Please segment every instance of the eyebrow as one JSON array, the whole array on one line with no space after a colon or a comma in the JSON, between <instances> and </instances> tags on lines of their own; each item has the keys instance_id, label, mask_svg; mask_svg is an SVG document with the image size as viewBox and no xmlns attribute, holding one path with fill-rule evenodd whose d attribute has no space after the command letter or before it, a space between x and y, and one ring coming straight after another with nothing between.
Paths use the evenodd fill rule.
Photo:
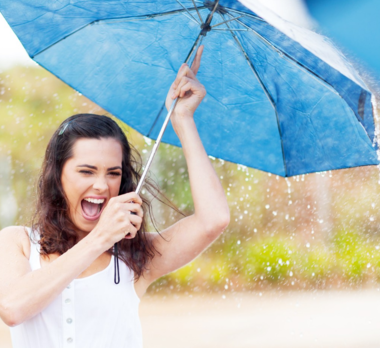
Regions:
<instances>
[{"instance_id":1,"label":"eyebrow","mask_svg":"<svg viewBox=\"0 0 380 348\"><path fill-rule=\"evenodd\" d=\"M90 165L86 164L82 164L84 165L79 165L76 167L86 167L96 170L97 170L99 169L95 166ZM120 166L115 166L115 167L108 168L107 170L109 171L117 169L123 170L122 169Z\"/></svg>"}]
</instances>

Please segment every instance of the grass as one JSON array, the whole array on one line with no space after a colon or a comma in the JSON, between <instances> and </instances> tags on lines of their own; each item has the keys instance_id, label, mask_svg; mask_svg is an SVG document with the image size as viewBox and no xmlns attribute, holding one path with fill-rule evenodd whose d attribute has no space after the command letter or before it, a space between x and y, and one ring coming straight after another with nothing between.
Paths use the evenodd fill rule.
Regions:
<instances>
[{"instance_id":1,"label":"grass","mask_svg":"<svg viewBox=\"0 0 380 348\"><path fill-rule=\"evenodd\" d=\"M159 291L163 288L175 289L179 291L205 290L219 291L223 289L250 290L261 288L300 288L304 289L364 286L380 282L380 250L374 241L365 239L363 235L353 231L342 230L335 233L328 243L316 243L312 245L298 243L283 236L262 238L255 241L250 240L238 245L234 239L225 245L221 253L206 253L184 267L160 279L151 287L151 291Z\"/></svg>"}]
</instances>

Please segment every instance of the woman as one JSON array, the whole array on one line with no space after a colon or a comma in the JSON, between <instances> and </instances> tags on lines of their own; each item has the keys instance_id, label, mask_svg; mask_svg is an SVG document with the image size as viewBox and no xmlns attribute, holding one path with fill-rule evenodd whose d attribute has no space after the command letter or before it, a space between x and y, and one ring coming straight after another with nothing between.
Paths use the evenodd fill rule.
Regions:
<instances>
[{"instance_id":1,"label":"woman","mask_svg":"<svg viewBox=\"0 0 380 348\"><path fill-rule=\"evenodd\" d=\"M183 218L159 234L146 232L144 211L149 204L134 193L139 176L135 168L128 143L124 134L113 120L103 116L91 115L76 115L64 121L52 138L47 148L40 181L35 225L31 230L20 226L4 228L0 233L0 317L11 329L13 348L93 347L142 347L141 329L138 316L138 303L150 284L160 277L189 263L217 238L229 223L229 210L223 190L200 140L193 118L193 114L205 95L205 89L196 78L203 50L200 46L191 68L183 64L165 100L168 108L174 98L180 97L171 119L173 127L181 142L187 163L195 211L193 215ZM118 242L120 258L120 284L113 282L113 269L116 265L112 251L113 244Z\"/></svg>"}]
</instances>

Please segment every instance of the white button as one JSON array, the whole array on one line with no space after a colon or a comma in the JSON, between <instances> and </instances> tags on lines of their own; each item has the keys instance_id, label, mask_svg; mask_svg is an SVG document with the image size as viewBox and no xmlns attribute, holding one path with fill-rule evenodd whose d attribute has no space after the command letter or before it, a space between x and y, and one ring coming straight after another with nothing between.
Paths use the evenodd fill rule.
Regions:
<instances>
[{"instance_id":1,"label":"white button","mask_svg":"<svg viewBox=\"0 0 380 348\"><path fill-rule=\"evenodd\" d=\"M67 341L68 343L72 343L73 341L73 339L71 337L67 339Z\"/></svg>"},{"instance_id":2,"label":"white button","mask_svg":"<svg viewBox=\"0 0 380 348\"><path fill-rule=\"evenodd\" d=\"M72 319L70 318L69 318L65 321L67 321L67 323L71 324L72 323Z\"/></svg>"},{"instance_id":3,"label":"white button","mask_svg":"<svg viewBox=\"0 0 380 348\"><path fill-rule=\"evenodd\" d=\"M68 299L65 300L65 303L68 304L72 301L68 298Z\"/></svg>"},{"instance_id":4,"label":"white button","mask_svg":"<svg viewBox=\"0 0 380 348\"><path fill-rule=\"evenodd\" d=\"M67 289L70 289L71 285L70 283L67 287Z\"/></svg>"}]
</instances>

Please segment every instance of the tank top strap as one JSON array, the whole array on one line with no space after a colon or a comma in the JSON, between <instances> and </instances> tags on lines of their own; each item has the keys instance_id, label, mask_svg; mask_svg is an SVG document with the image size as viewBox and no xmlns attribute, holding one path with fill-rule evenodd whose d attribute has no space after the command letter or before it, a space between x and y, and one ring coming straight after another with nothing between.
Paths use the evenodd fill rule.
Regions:
<instances>
[{"instance_id":1,"label":"tank top strap","mask_svg":"<svg viewBox=\"0 0 380 348\"><path fill-rule=\"evenodd\" d=\"M27 227L30 243L30 253L29 262L32 270L35 270L40 268L40 246L38 243L39 238L39 234L37 233L32 234L32 229ZM32 240L32 237L34 237L36 241Z\"/></svg>"}]
</instances>

